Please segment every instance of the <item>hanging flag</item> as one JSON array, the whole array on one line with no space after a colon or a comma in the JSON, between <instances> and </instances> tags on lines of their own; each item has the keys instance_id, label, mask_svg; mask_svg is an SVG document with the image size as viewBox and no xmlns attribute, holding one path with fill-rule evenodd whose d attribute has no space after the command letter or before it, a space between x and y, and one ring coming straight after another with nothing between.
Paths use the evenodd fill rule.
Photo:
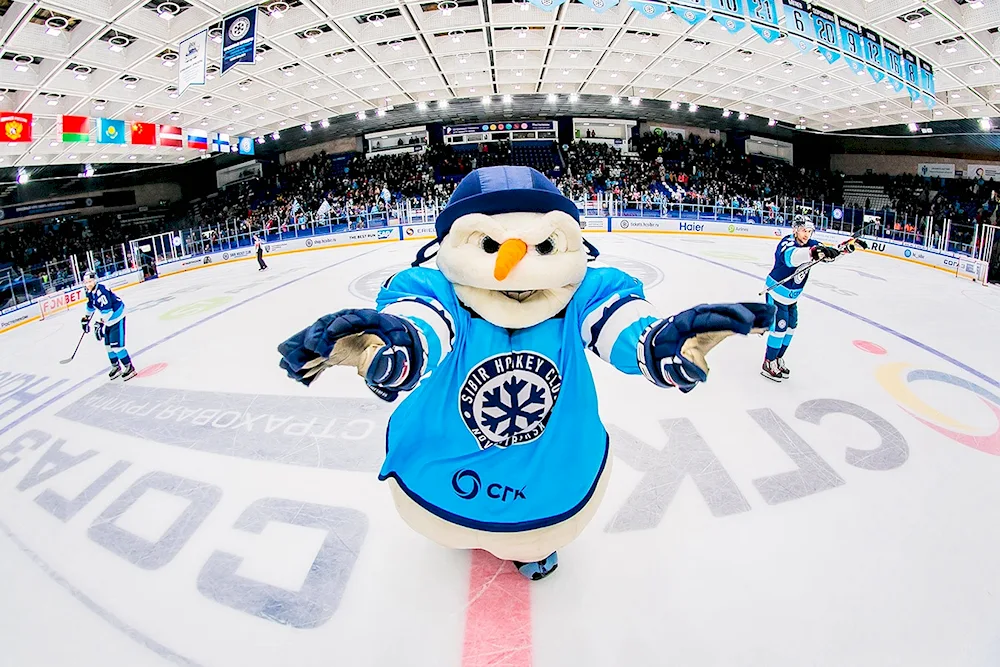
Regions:
<instances>
[{"instance_id":1,"label":"hanging flag","mask_svg":"<svg viewBox=\"0 0 1000 667\"><path fill-rule=\"evenodd\" d=\"M903 67L905 78L907 92L910 97L911 101L916 101L922 97L919 88L919 80L920 80L917 57L911 51L903 50Z\"/></svg>"},{"instance_id":2,"label":"hanging flag","mask_svg":"<svg viewBox=\"0 0 1000 667\"><path fill-rule=\"evenodd\" d=\"M84 116L76 116L62 115L62 142L89 142L90 138L89 134L90 130L89 123L89 118Z\"/></svg>"},{"instance_id":3,"label":"hanging flag","mask_svg":"<svg viewBox=\"0 0 1000 667\"><path fill-rule=\"evenodd\" d=\"M809 9L808 3L803 0L782 0L785 17L785 23L789 38L801 52L807 53L813 50L815 33L814 26Z\"/></svg>"},{"instance_id":4,"label":"hanging flag","mask_svg":"<svg viewBox=\"0 0 1000 667\"><path fill-rule=\"evenodd\" d=\"M903 66L902 51L898 45L886 38L882 38L882 57L884 69L886 73L886 79L896 93L902 92L905 86L902 78L904 77Z\"/></svg>"},{"instance_id":5,"label":"hanging flag","mask_svg":"<svg viewBox=\"0 0 1000 667\"><path fill-rule=\"evenodd\" d=\"M656 19L666 12L669 6L666 2L647 0L630 0L630 6L646 18L651 19Z\"/></svg>"},{"instance_id":6,"label":"hanging flag","mask_svg":"<svg viewBox=\"0 0 1000 667\"><path fill-rule=\"evenodd\" d=\"M211 152L230 152L230 140L228 134L213 133L211 141Z\"/></svg>"},{"instance_id":7,"label":"hanging flag","mask_svg":"<svg viewBox=\"0 0 1000 667\"><path fill-rule=\"evenodd\" d=\"M775 0L746 0L746 16L751 19L751 27L766 43L771 43L781 36L778 27L778 15Z\"/></svg>"},{"instance_id":8,"label":"hanging flag","mask_svg":"<svg viewBox=\"0 0 1000 667\"><path fill-rule=\"evenodd\" d=\"M221 75L225 73L237 64L251 64L255 63L256 43L256 27L258 8L255 6L225 18L223 22L223 37Z\"/></svg>"},{"instance_id":9,"label":"hanging flag","mask_svg":"<svg viewBox=\"0 0 1000 667\"><path fill-rule=\"evenodd\" d=\"M238 137L238 150L241 155L254 155L255 151L255 143L253 137Z\"/></svg>"},{"instance_id":10,"label":"hanging flag","mask_svg":"<svg viewBox=\"0 0 1000 667\"><path fill-rule=\"evenodd\" d=\"M97 126L97 143L104 144L126 144L125 128L125 124L124 120L119 120L99 118Z\"/></svg>"},{"instance_id":11,"label":"hanging flag","mask_svg":"<svg viewBox=\"0 0 1000 667\"><path fill-rule=\"evenodd\" d=\"M837 16L837 20L840 30L840 44L845 58L852 57L859 62L864 59L864 54L861 30L857 24L841 16Z\"/></svg>"},{"instance_id":12,"label":"hanging flag","mask_svg":"<svg viewBox=\"0 0 1000 667\"><path fill-rule=\"evenodd\" d=\"M159 133L159 144L166 147L183 148L183 131L181 127L173 126L161 125Z\"/></svg>"},{"instance_id":13,"label":"hanging flag","mask_svg":"<svg viewBox=\"0 0 1000 667\"><path fill-rule=\"evenodd\" d=\"M207 29L184 40L179 43L178 51L180 64L178 72L178 92L182 94L189 85L204 85L206 81L207 43Z\"/></svg>"},{"instance_id":14,"label":"hanging flag","mask_svg":"<svg viewBox=\"0 0 1000 667\"><path fill-rule=\"evenodd\" d=\"M620 0L579 0L581 4L590 8L598 13L602 13L618 5Z\"/></svg>"},{"instance_id":15,"label":"hanging flag","mask_svg":"<svg viewBox=\"0 0 1000 667\"><path fill-rule=\"evenodd\" d=\"M10 142L32 142L32 114L3 112L0 112L0 125L3 129L3 140Z\"/></svg>"},{"instance_id":16,"label":"hanging flag","mask_svg":"<svg viewBox=\"0 0 1000 667\"><path fill-rule=\"evenodd\" d=\"M817 48L830 64L839 59L840 54L837 37L836 16L828 10L817 6L812 6L812 17L814 25Z\"/></svg>"},{"instance_id":17,"label":"hanging flag","mask_svg":"<svg viewBox=\"0 0 1000 667\"><path fill-rule=\"evenodd\" d=\"M542 10L552 12L560 6L564 4L568 0L530 0L531 3Z\"/></svg>"},{"instance_id":18,"label":"hanging flag","mask_svg":"<svg viewBox=\"0 0 1000 667\"><path fill-rule=\"evenodd\" d=\"M206 150L208 149L208 133L202 130L193 129L189 129L186 131L187 135L187 148Z\"/></svg>"},{"instance_id":19,"label":"hanging flag","mask_svg":"<svg viewBox=\"0 0 1000 667\"><path fill-rule=\"evenodd\" d=\"M157 141L156 124L150 123L132 122L130 128L130 143L134 145L156 145Z\"/></svg>"},{"instance_id":20,"label":"hanging flag","mask_svg":"<svg viewBox=\"0 0 1000 667\"><path fill-rule=\"evenodd\" d=\"M883 54L882 40L881 36L867 28L862 28L862 33L864 48L864 59L869 73L874 81L878 83L882 81L885 75L885 69L886 67Z\"/></svg>"},{"instance_id":21,"label":"hanging flag","mask_svg":"<svg viewBox=\"0 0 1000 667\"><path fill-rule=\"evenodd\" d=\"M708 13L706 0L671 0L670 7L673 12L692 26L697 24L704 20Z\"/></svg>"},{"instance_id":22,"label":"hanging flag","mask_svg":"<svg viewBox=\"0 0 1000 667\"><path fill-rule=\"evenodd\" d=\"M934 76L933 67L930 63L920 58L919 64L921 80L920 83L920 88L922 92L922 98L925 104L930 108L936 105Z\"/></svg>"},{"instance_id":23,"label":"hanging flag","mask_svg":"<svg viewBox=\"0 0 1000 667\"><path fill-rule=\"evenodd\" d=\"M713 10L712 18L726 29L729 33L734 34L742 30L745 26L743 0L711 0L711 7Z\"/></svg>"},{"instance_id":24,"label":"hanging flag","mask_svg":"<svg viewBox=\"0 0 1000 667\"><path fill-rule=\"evenodd\" d=\"M896 77L902 79L904 75L902 61L902 50L898 45L886 38L882 38L882 58L883 70L888 74Z\"/></svg>"}]
</instances>

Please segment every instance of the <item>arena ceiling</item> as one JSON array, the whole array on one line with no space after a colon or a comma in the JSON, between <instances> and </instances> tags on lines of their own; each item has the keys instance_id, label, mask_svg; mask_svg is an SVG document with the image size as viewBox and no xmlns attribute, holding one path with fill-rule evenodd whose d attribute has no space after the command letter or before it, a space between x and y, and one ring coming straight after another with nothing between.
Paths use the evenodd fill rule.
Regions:
<instances>
[{"instance_id":1,"label":"arena ceiling","mask_svg":"<svg viewBox=\"0 0 1000 667\"><path fill-rule=\"evenodd\" d=\"M653 21L631 9L627 1L601 14L573 0L550 14L523 0L293 0L257 3L216 0L63 0L43 3L0 0L0 109L35 114L34 143L0 145L0 167L64 164L183 161L198 157L200 150L61 143L61 113L166 124L256 137L313 123L384 112L380 127L395 113L411 117L427 107L439 118L441 102L490 96L491 107L510 105L510 113L518 115L518 95L545 95L555 113L589 115L615 116L614 96L622 108L636 97L639 107L627 115L642 114L643 99L679 103L679 108L650 103L662 120L698 124L688 109L691 104L706 107L694 114L725 108L794 125L802 118L811 131L843 132L880 126L1000 116L1000 0L829 0L825 6L898 42L935 66L937 105L932 109L839 63L830 65L818 53L802 54L786 39L767 45L748 28L734 35L712 20L692 27L669 11ZM175 62L177 42L206 27L220 33L220 17L259 4L257 63L218 74L221 45L209 41L209 81L177 95Z\"/></svg>"}]
</instances>

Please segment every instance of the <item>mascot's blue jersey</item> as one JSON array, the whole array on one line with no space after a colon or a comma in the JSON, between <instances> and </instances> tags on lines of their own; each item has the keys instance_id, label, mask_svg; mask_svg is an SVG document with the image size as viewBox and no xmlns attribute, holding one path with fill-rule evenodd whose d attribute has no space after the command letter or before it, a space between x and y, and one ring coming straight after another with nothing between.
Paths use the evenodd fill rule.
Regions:
<instances>
[{"instance_id":1,"label":"mascot's blue jersey","mask_svg":"<svg viewBox=\"0 0 1000 667\"><path fill-rule=\"evenodd\" d=\"M799 267L811 260L810 248L820 244L812 238L803 246L797 245L794 239L794 235L788 235L781 239L775 251L775 264L766 280L766 286L771 287L795 273ZM771 292L771 296L776 302L784 304L791 304L796 302L804 288L807 281L809 272L807 271L796 278L777 287Z\"/></svg>"},{"instance_id":2,"label":"mascot's blue jersey","mask_svg":"<svg viewBox=\"0 0 1000 667\"><path fill-rule=\"evenodd\" d=\"M609 455L608 438L598 414L597 396L585 350L590 349L625 373L638 374L637 345L642 331L656 320L637 279L613 268L590 269L567 307L556 316L526 329L507 329L491 324L461 305L452 285L437 269L415 268L398 273L383 288L378 299L378 310L409 319L421 332L426 342L427 358L422 381L391 415L387 436L387 454L379 479L393 477L412 500L447 521L472 528L497 532L523 531L558 523L576 514L590 498Z\"/></svg>"},{"instance_id":3,"label":"mascot's blue jersey","mask_svg":"<svg viewBox=\"0 0 1000 667\"><path fill-rule=\"evenodd\" d=\"M108 288L104 285L98 284L92 292L86 292L87 298L86 312L91 315L95 310L99 312L101 317L106 325L110 325L118 322L124 317L125 311L125 306L121 299Z\"/></svg>"}]
</instances>

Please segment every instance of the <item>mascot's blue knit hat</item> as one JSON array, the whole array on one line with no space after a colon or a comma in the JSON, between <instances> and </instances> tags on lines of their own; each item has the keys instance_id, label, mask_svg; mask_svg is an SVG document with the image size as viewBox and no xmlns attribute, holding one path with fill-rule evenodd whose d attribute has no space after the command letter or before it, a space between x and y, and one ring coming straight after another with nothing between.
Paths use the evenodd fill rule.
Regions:
<instances>
[{"instance_id":1,"label":"mascot's blue knit hat","mask_svg":"<svg viewBox=\"0 0 1000 667\"><path fill-rule=\"evenodd\" d=\"M563 211L579 222L579 211L573 201L566 197L541 173L529 167L519 166L499 166L481 168L473 171L460 182L445 208L436 219L436 239L439 243L449 232L455 220L467 214L480 213L489 215L512 212L533 212L546 213L553 210Z\"/></svg>"}]
</instances>

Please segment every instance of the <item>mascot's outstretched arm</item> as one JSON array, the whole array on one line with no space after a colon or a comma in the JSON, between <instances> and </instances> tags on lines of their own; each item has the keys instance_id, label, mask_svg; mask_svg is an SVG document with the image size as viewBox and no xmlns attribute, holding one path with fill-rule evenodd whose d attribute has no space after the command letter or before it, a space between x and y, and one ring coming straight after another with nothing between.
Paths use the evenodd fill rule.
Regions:
<instances>
[{"instance_id":1,"label":"mascot's outstretched arm","mask_svg":"<svg viewBox=\"0 0 1000 667\"><path fill-rule=\"evenodd\" d=\"M450 353L454 334L454 324L442 305L417 284L415 289L406 289L413 282L404 278L386 282L380 294L377 309L346 309L325 316L283 342L277 349L282 357L280 365L291 378L308 386L326 369L335 366L354 367L372 391L383 400L394 402L400 392L410 391ZM402 289L397 288L396 282L405 283Z\"/></svg>"},{"instance_id":2,"label":"mascot's outstretched arm","mask_svg":"<svg viewBox=\"0 0 1000 667\"><path fill-rule=\"evenodd\" d=\"M773 305L758 303L703 304L666 318L655 316L654 306L645 300L641 282L615 269L601 269L602 280L586 310L581 330L587 348L626 374L641 374L659 387L678 387L684 394L706 380L709 369L705 356L721 341L734 334L764 333L774 321L776 309Z\"/></svg>"},{"instance_id":3,"label":"mascot's outstretched arm","mask_svg":"<svg viewBox=\"0 0 1000 667\"><path fill-rule=\"evenodd\" d=\"M772 305L760 303L702 304L650 325L640 335L637 345L638 366L644 376L658 386L679 388L684 393L691 391L698 383L706 381L709 369L706 358L709 351L727 337L736 334L763 333L768 330L774 319L776 308Z\"/></svg>"}]
</instances>

